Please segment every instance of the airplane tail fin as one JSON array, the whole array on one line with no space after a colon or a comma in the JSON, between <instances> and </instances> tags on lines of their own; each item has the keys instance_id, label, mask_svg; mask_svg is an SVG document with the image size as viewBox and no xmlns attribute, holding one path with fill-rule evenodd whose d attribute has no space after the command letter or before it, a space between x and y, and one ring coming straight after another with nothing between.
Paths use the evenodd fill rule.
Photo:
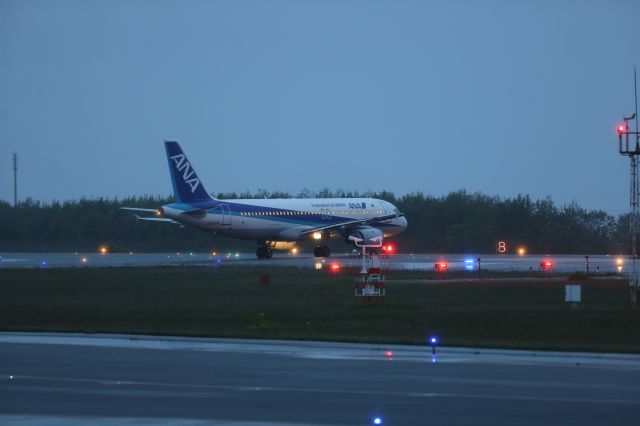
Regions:
<instances>
[{"instance_id":1,"label":"airplane tail fin","mask_svg":"<svg viewBox=\"0 0 640 426\"><path fill-rule=\"evenodd\" d=\"M193 167L177 142L173 141L165 141L165 145L175 197L177 202L182 203L188 203L211 200L212 198L207 192L197 175Z\"/></svg>"}]
</instances>

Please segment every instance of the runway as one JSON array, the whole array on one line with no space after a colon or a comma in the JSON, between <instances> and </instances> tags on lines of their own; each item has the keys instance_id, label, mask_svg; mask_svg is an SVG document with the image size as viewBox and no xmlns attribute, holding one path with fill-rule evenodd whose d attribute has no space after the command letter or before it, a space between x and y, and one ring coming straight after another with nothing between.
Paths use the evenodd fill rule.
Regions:
<instances>
[{"instance_id":1,"label":"runway","mask_svg":"<svg viewBox=\"0 0 640 426\"><path fill-rule=\"evenodd\" d=\"M254 253L242 253L230 252L224 253L102 253L0 253L0 269L21 268L90 267L166 266L195 265L215 267L225 265L272 265L308 268L323 268L333 261L345 266L359 267L361 261L358 256L348 253L334 253L330 259L315 258L309 254L301 254L295 255L278 253L271 259L257 260ZM586 271L586 258L581 255L528 255L464 254L424 254L411 253L390 255L384 261L387 268L394 270L432 271L436 262L446 261L450 270L477 270L479 257L482 269L498 271L538 271L541 261L551 259L557 272ZM589 255L590 272L612 273L626 273L626 259L620 256L600 255Z\"/></svg>"},{"instance_id":2,"label":"runway","mask_svg":"<svg viewBox=\"0 0 640 426\"><path fill-rule=\"evenodd\" d=\"M127 424L336 425L369 425L377 415L385 425L514 425L599 425L603 424L636 425L640 414L640 355L529 352L440 347L434 358L429 348L410 346L269 341L248 341L229 339L162 338L140 336L0 333L0 424Z\"/></svg>"}]
</instances>

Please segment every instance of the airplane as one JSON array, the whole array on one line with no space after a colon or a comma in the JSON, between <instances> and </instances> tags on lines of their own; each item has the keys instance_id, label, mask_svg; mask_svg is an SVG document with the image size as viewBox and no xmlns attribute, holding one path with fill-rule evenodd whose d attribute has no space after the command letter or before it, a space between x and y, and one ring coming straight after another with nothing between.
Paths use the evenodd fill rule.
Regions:
<instances>
[{"instance_id":1,"label":"airplane","mask_svg":"<svg viewBox=\"0 0 640 426\"><path fill-rule=\"evenodd\" d=\"M256 256L260 259L271 258L274 250L289 250L299 241L315 240L314 257L330 257L330 250L326 243L332 235L339 235L348 243L358 247L381 247L385 238L399 234L407 228L407 221L402 213L392 204L386 201L372 198L246 199L216 199L209 194L178 143L174 141L164 141L173 188L175 203L165 205L156 209L121 207L122 210L133 211L139 220L170 223L194 227L226 237L257 241ZM136 212L154 213L154 216L140 216Z\"/></svg>"}]
</instances>

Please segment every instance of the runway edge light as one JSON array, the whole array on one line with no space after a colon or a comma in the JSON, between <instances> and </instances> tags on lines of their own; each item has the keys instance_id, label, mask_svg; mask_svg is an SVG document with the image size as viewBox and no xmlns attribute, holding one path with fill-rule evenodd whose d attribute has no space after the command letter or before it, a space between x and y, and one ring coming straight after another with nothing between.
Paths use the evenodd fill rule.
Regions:
<instances>
[{"instance_id":1,"label":"runway edge light","mask_svg":"<svg viewBox=\"0 0 640 426\"><path fill-rule=\"evenodd\" d=\"M436 351L436 348L438 344L439 340L437 336L434 335L429 337L428 341L432 348L432 355L435 355Z\"/></svg>"}]
</instances>

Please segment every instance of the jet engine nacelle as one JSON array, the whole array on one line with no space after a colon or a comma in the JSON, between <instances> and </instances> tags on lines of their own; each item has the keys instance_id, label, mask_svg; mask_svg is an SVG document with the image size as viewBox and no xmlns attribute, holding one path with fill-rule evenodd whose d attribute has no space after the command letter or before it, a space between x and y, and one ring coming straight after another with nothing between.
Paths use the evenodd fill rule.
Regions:
<instances>
[{"instance_id":1,"label":"jet engine nacelle","mask_svg":"<svg viewBox=\"0 0 640 426\"><path fill-rule=\"evenodd\" d=\"M378 229L371 227L364 228L360 228L352 232L348 235L347 240L351 242L355 245L359 247L365 246L368 247L378 247L382 246L384 238L383 232Z\"/></svg>"}]
</instances>

